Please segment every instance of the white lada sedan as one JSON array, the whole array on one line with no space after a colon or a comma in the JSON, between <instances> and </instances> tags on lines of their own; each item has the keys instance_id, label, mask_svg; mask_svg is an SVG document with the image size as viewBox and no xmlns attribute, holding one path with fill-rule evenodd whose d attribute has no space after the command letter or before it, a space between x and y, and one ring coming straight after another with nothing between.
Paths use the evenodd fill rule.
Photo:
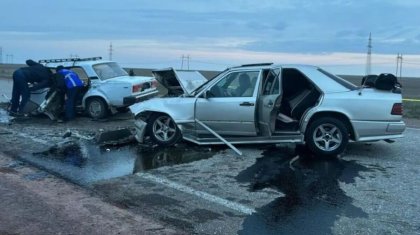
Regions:
<instances>
[{"instance_id":1,"label":"white lada sedan","mask_svg":"<svg viewBox=\"0 0 420 235\"><path fill-rule=\"evenodd\" d=\"M367 141L388 140L402 137L406 126L402 120L402 102L401 89L389 80L387 75L384 79L377 79L376 83L386 83L375 87L375 81L370 81L374 87L362 86L358 87L316 66L302 65L277 65L268 63L247 65L230 68L208 81L196 71L179 71L168 69L154 71L155 78L169 89L169 94L183 94L177 97L155 98L130 106L131 112L135 115L136 139L142 143L147 136L157 144L165 146L172 145L182 139L201 145L226 144L235 149L234 144L260 144L290 142L305 143L314 154L328 156L342 153L349 141Z\"/></svg>"}]
</instances>

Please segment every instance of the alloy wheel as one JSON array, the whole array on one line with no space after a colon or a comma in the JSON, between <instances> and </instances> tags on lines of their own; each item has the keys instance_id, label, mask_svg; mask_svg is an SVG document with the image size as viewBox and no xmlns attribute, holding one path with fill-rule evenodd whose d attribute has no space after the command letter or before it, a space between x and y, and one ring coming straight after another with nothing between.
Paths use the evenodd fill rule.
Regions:
<instances>
[{"instance_id":1,"label":"alloy wheel","mask_svg":"<svg viewBox=\"0 0 420 235\"><path fill-rule=\"evenodd\" d=\"M325 124L319 125L315 130L313 133L313 139L316 146L320 149L327 152L333 151L338 148L339 148L343 141L343 137L341 132L339 128L332 124L326 123Z\"/></svg>"}]
</instances>

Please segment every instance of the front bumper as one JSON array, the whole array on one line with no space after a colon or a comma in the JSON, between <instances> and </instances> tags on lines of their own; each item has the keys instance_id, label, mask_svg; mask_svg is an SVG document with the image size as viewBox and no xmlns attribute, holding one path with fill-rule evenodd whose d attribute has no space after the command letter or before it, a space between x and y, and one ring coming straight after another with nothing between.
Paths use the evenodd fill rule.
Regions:
<instances>
[{"instance_id":1,"label":"front bumper","mask_svg":"<svg viewBox=\"0 0 420 235\"><path fill-rule=\"evenodd\" d=\"M124 106L128 106L142 101L147 100L156 96L159 92L158 90L154 90L152 91L151 91L146 94L142 94L135 96L128 96L123 98L123 104Z\"/></svg>"}]
</instances>

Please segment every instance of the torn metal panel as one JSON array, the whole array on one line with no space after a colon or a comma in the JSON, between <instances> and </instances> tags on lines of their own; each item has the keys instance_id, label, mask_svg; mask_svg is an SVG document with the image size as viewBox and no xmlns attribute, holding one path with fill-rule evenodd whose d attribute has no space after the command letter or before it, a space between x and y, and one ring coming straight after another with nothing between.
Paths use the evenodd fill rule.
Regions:
<instances>
[{"instance_id":1,"label":"torn metal panel","mask_svg":"<svg viewBox=\"0 0 420 235\"><path fill-rule=\"evenodd\" d=\"M211 133L218 138L227 145L238 154L241 155L242 155L242 152L239 150L225 139L218 134L206 125L197 119L195 119L196 122L207 130Z\"/></svg>"}]
</instances>

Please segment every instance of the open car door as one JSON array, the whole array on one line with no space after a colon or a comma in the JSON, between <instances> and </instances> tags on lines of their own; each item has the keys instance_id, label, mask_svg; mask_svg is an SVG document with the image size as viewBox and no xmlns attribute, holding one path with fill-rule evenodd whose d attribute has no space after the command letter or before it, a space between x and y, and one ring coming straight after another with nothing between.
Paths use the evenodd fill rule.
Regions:
<instances>
[{"instance_id":1,"label":"open car door","mask_svg":"<svg viewBox=\"0 0 420 235\"><path fill-rule=\"evenodd\" d=\"M262 88L260 96L258 102L258 120L261 133L264 136L270 136L275 131L276 115L280 107L281 99L280 88L281 68L271 70L267 70L263 71Z\"/></svg>"}]
</instances>

